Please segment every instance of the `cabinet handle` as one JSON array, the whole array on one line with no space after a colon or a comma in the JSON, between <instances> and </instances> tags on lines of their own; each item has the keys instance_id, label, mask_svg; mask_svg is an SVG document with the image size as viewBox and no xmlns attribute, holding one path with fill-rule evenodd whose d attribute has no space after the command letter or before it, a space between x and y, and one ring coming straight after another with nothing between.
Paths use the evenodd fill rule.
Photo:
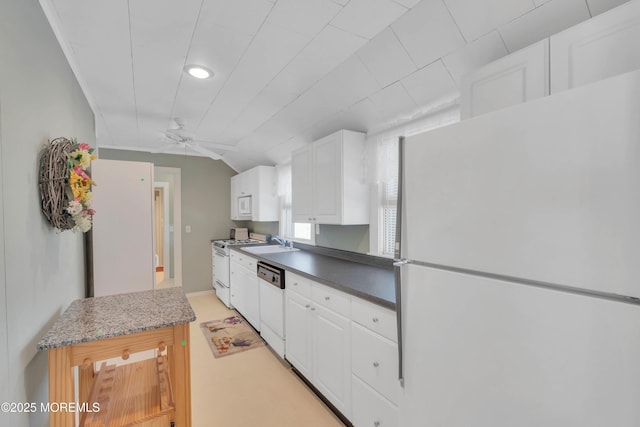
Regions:
<instances>
[{"instance_id":1,"label":"cabinet handle","mask_svg":"<svg viewBox=\"0 0 640 427\"><path fill-rule=\"evenodd\" d=\"M311 221L312 219L313 218L309 217L308 220Z\"/></svg>"},{"instance_id":2,"label":"cabinet handle","mask_svg":"<svg viewBox=\"0 0 640 427\"><path fill-rule=\"evenodd\" d=\"M371 320L375 323L376 323L380 320L379 319L375 317Z\"/></svg>"},{"instance_id":3,"label":"cabinet handle","mask_svg":"<svg viewBox=\"0 0 640 427\"><path fill-rule=\"evenodd\" d=\"M325 300L328 301L330 300L330 297L329 296L325 296Z\"/></svg>"},{"instance_id":4,"label":"cabinet handle","mask_svg":"<svg viewBox=\"0 0 640 427\"><path fill-rule=\"evenodd\" d=\"M373 361L373 365L375 368L379 367L379 364L376 360L374 363Z\"/></svg>"},{"instance_id":5,"label":"cabinet handle","mask_svg":"<svg viewBox=\"0 0 640 427\"><path fill-rule=\"evenodd\" d=\"M373 427L378 427L380 426L380 422L378 421L374 421L373 425L375 426Z\"/></svg>"},{"instance_id":6,"label":"cabinet handle","mask_svg":"<svg viewBox=\"0 0 640 427\"><path fill-rule=\"evenodd\" d=\"M310 304L306 304L308 305L305 305L305 308L310 308Z\"/></svg>"},{"instance_id":7,"label":"cabinet handle","mask_svg":"<svg viewBox=\"0 0 640 427\"><path fill-rule=\"evenodd\" d=\"M294 286L298 286L298 282L294 282L293 286L294 284Z\"/></svg>"},{"instance_id":8,"label":"cabinet handle","mask_svg":"<svg viewBox=\"0 0 640 427\"><path fill-rule=\"evenodd\" d=\"M315 307L311 307L311 310L314 311L317 309Z\"/></svg>"}]
</instances>

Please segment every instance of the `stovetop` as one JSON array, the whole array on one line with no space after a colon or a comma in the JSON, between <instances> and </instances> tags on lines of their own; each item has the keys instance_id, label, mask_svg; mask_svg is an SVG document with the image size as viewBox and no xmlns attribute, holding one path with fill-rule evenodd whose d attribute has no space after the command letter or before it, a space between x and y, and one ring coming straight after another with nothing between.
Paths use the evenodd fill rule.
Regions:
<instances>
[{"instance_id":1,"label":"stovetop","mask_svg":"<svg viewBox=\"0 0 640 427\"><path fill-rule=\"evenodd\" d=\"M227 239L223 239L219 240L214 240L214 245L218 247L225 248L226 246L244 244L266 244L266 241L254 239L245 239L241 240Z\"/></svg>"}]
</instances>

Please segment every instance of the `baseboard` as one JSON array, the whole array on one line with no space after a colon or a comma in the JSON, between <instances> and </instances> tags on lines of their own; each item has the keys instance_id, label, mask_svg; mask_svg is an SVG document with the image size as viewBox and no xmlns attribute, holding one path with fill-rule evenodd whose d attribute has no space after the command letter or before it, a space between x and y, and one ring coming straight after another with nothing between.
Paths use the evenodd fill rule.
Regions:
<instances>
[{"instance_id":1,"label":"baseboard","mask_svg":"<svg viewBox=\"0 0 640 427\"><path fill-rule=\"evenodd\" d=\"M186 293L185 295L188 296L200 296L204 295L213 294L215 295L215 291L213 289L211 290L199 291Z\"/></svg>"}]
</instances>

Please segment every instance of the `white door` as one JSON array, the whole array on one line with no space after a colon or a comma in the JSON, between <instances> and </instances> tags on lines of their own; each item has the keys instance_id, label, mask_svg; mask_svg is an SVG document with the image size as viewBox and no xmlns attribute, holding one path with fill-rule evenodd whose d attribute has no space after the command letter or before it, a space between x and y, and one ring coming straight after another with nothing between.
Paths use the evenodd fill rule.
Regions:
<instances>
[{"instance_id":1,"label":"white door","mask_svg":"<svg viewBox=\"0 0 640 427\"><path fill-rule=\"evenodd\" d=\"M637 44L640 37L640 1L630 1L622 5L557 34L551 37L551 93L555 93L635 70L640 69L640 49Z\"/></svg>"},{"instance_id":2,"label":"white door","mask_svg":"<svg viewBox=\"0 0 640 427\"><path fill-rule=\"evenodd\" d=\"M312 147L310 146L292 153L292 212L293 222L312 222L314 217L313 194L313 154Z\"/></svg>"},{"instance_id":3,"label":"white door","mask_svg":"<svg viewBox=\"0 0 640 427\"><path fill-rule=\"evenodd\" d=\"M338 132L313 143L314 159L314 175L313 179L314 185L314 194L315 222L323 224L340 224L342 219L342 196L341 192L342 184L342 133Z\"/></svg>"},{"instance_id":4,"label":"white door","mask_svg":"<svg viewBox=\"0 0 640 427\"><path fill-rule=\"evenodd\" d=\"M640 425L640 337L640 306L412 265L403 267L403 287L402 308L403 316L405 387L399 401L400 426L495 427L599 427L603 426L632 427Z\"/></svg>"},{"instance_id":5,"label":"white door","mask_svg":"<svg viewBox=\"0 0 640 427\"><path fill-rule=\"evenodd\" d=\"M154 253L153 164L148 163L98 159L91 164L92 179L98 184L92 188L93 196L93 206L97 213L93 218L93 241L94 295L99 296L147 290L153 289L155 280Z\"/></svg>"},{"instance_id":6,"label":"white door","mask_svg":"<svg viewBox=\"0 0 640 427\"><path fill-rule=\"evenodd\" d=\"M238 263L231 261L230 264L230 278L229 282L231 295L231 305L241 313L246 312L246 293L244 280L243 267Z\"/></svg>"},{"instance_id":7,"label":"white door","mask_svg":"<svg viewBox=\"0 0 640 427\"><path fill-rule=\"evenodd\" d=\"M350 417L351 411L351 347L350 320L315 303L312 307L313 314L313 377L312 382L346 417Z\"/></svg>"},{"instance_id":8,"label":"white door","mask_svg":"<svg viewBox=\"0 0 640 427\"><path fill-rule=\"evenodd\" d=\"M294 292L285 291L285 328L286 332L285 351L287 360L310 381L312 377L312 348L311 304L310 300Z\"/></svg>"},{"instance_id":9,"label":"white door","mask_svg":"<svg viewBox=\"0 0 640 427\"><path fill-rule=\"evenodd\" d=\"M497 110L545 96L549 94L549 40L545 39L539 42L497 60L462 77L461 82L461 119L469 118L489 112Z\"/></svg>"}]
</instances>

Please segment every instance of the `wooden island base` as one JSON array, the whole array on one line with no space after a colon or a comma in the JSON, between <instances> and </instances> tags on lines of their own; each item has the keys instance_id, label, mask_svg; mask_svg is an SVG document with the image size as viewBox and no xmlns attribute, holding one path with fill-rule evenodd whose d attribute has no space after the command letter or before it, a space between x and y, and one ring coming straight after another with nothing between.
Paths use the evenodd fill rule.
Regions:
<instances>
[{"instance_id":1,"label":"wooden island base","mask_svg":"<svg viewBox=\"0 0 640 427\"><path fill-rule=\"evenodd\" d=\"M191 425L189 323L57 348L49 350L49 392L50 402L88 402L87 408L92 408L92 402L99 402L100 411L80 413L80 425L87 427L125 426L150 427L161 426L168 427L172 421L178 427ZM126 359L132 353L153 349L165 350L167 355L117 367L104 363L100 371L93 373L93 362L121 356ZM74 426L74 412L50 412L50 427ZM73 384L73 366L79 366L79 397L75 399Z\"/></svg>"}]
</instances>

